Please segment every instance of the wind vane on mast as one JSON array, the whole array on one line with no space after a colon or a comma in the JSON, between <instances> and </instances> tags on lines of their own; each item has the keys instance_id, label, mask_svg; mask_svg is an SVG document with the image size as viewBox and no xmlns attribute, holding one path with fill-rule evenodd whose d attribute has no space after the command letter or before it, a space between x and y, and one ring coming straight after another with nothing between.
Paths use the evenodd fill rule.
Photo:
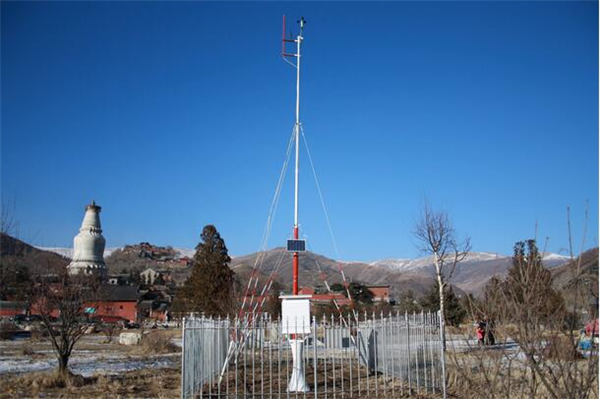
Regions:
<instances>
[{"instance_id":1,"label":"wind vane on mast","mask_svg":"<svg viewBox=\"0 0 600 399\"><path fill-rule=\"evenodd\" d=\"M303 40L303 29L306 22L303 16L298 22L300 26L300 31L295 39L286 39L285 34L285 27L286 19L284 14L283 19L282 52L281 55L284 60L296 68L296 120L294 129L295 143L295 184L294 207L294 217L293 240L288 240L287 247L288 251L293 253L293 295L298 295L298 286L299 252L305 252L305 240L299 240L298 222L299 196L299 155L300 119L300 76L301 54L301 44ZM296 53L286 53L286 43L296 43L297 46ZM297 59L295 64L288 60L289 56Z\"/></svg>"}]
</instances>

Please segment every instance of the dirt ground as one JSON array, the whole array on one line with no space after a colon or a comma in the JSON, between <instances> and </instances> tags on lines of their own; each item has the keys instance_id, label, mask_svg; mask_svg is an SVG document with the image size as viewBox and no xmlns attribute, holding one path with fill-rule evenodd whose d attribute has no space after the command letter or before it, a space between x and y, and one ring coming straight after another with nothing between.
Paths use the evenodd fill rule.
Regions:
<instances>
[{"instance_id":1,"label":"dirt ground","mask_svg":"<svg viewBox=\"0 0 600 399\"><path fill-rule=\"evenodd\" d=\"M1 388L0 399L19 398L108 398L114 399L125 398L180 398L180 368L162 368L160 371L147 369L128 372L118 375L93 377L87 378L82 386L59 387L44 383L52 381L52 372L36 373L28 373L24 375L18 375L0 376L0 382Z\"/></svg>"},{"instance_id":2,"label":"dirt ground","mask_svg":"<svg viewBox=\"0 0 600 399\"><path fill-rule=\"evenodd\" d=\"M205 384L202 393L197 393L197 398L260 398L269 399L273 398L300 399L315 399L315 385L314 368L310 362L305 365L306 382L312 391L305 393L287 393L288 381L291 375L291 364L284 364L279 371L277 362L273 362L270 368L268 361L260 363L265 372L260 372L258 365L256 370L251 362L239 362L237 369L229 369L220 385L216 384L211 385ZM342 368L337 364L333 373L331 363L327 366L320 362L317 368L316 388L318 392L317 398L329 398L352 399L375 398L387 399L398 398L419 398L426 399L441 398L442 394L438 389L435 394L430 387L426 390L422 382L418 389L414 381L409 393L409 389L407 384L380 374L371 374L365 367L356 365L351 372L348 367Z\"/></svg>"}]
</instances>

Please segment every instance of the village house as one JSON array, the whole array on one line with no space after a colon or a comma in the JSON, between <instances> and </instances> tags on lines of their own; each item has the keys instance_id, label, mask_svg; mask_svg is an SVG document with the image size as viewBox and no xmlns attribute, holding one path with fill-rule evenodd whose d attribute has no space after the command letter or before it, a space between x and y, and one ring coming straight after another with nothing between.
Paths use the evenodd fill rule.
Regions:
<instances>
[{"instance_id":1,"label":"village house","mask_svg":"<svg viewBox=\"0 0 600 399\"><path fill-rule=\"evenodd\" d=\"M332 303L334 301L340 306L349 306L351 302L342 292L320 293L316 293L315 289L311 287L302 287L299 291L299 295L311 295L310 301L313 306L318 305L323 305ZM390 285L371 285L369 286L365 286L373 295L373 303L390 303Z\"/></svg>"},{"instance_id":2,"label":"village house","mask_svg":"<svg viewBox=\"0 0 600 399\"><path fill-rule=\"evenodd\" d=\"M303 287L298 291L299 295L310 295L311 306L314 307L315 306L326 305L330 304L335 301L339 306L349 306L352 302L343 294L338 292L324 293L316 293L314 288L310 287Z\"/></svg>"},{"instance_id":3,"label":"village house","mask_svg":"<svg viewBox=\"0 0 600 399\"><path fill-rule=\"evenodd\" d=\"M373 294L373 302L375 303L390 302L390 285L369 285L365 287Z\"/></svg>"},{"instance_id":4,"label":"village house","mask_svg":"<svg viewBox=\"0 0 600 399\"><path fill-rule=\"evenodd\" d=\"M192 262L192 259L186 256L184 256L180 258L176 261L178 262L180 266L190 266Z\"/></svg>"},{"instance_id":5,"label":"village house","mask_svg":"<svg viewBox=\"0 0 600 399\"><path fill-rule=\"evenodd\" d=\"M107 276L107 283L113 285L130 285L131 283L131 276L128 274L112 274Z\"/></svg>"},{"instance_id":6,"label":"village house","mask_svg":"<svg viewBox=\"0 0 600 399\"><path fill-rule=\"evenodd\" d=\"M17 315L26 315L29 310L29 303L22 301L0 301L0 317L13 317Z\"/></svg>"},{"instance_id":7,"label":"village house","mask_svg":"<svg viewBox=\"0 0 600 399\"><path fill-rule=\"evenodd\" d=\"M156 321L162 321L160 322L168 321L168 311L171 304L172 298L166 291L166 286L165 289L158 289L146 292L141 297L138 306L138 317L145 319L152 319Z\"/></svg>"},{"instance_id":8,"label":"village house","mask_svg":"<svg viewBox=\"0 0 600 399\"><path fill-rule=\"evenodd\" d=\"M90 310L86 312L95 317L99 317L106 316L122 318L131 322L136 322L138 318L138 314L137 307L140 294L137 286L102 285L99 291L98 300L86 303L85 307Z\"/></svg>"}]
</instances>

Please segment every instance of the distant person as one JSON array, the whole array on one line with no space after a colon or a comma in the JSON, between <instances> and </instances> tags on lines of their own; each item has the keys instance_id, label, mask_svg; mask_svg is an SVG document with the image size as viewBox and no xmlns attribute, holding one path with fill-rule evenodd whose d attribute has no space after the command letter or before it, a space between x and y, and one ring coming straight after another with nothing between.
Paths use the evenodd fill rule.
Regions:
<instances>
[{"instance_id":1,"label":"distant person","mask_svg":"<svg viewBox=\"0 0 600 399\"><path fill-rule=\"evenodd\" d=\"M476 328L478 343L479 346L483 346L484 345L485 329L485 323L481 321L477 323L477 328Z\"/></svg>"}]
</instances>

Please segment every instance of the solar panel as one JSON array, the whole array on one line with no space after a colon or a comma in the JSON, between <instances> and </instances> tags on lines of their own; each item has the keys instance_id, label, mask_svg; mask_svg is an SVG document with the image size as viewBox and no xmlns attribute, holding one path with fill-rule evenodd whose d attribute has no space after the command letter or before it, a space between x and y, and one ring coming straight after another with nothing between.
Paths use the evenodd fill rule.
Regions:
<instances>
[{"instance_id":1,"label":"solar panel","mask_svg":"<svg viewBox=\"0 0 600 399\"><path fill-rule=\"evenodd\" d=\"M306 242L305 240L301 240L289 239L291 240L287 240L287 251L290 252L305 252L306 250Z\"/></svg>"}]
</instances>

